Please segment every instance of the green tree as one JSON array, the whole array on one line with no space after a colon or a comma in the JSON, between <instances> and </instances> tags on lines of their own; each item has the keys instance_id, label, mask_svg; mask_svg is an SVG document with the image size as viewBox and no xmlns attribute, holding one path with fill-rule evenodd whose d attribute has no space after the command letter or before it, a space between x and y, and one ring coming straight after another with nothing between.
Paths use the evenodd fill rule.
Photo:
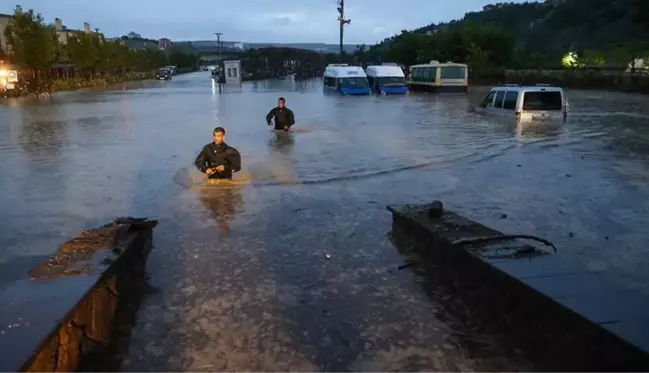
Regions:
<instances>
[{"instance_id":1,"label":"green tree","mask_svg":"<svg viewBox=\"0 0 649 373\"><path fill-rule=\"evenodd\" d=\"M354 63L358 64L362 64L361 65L367 61L367 48L366 44L364 44L357 46L357 47L353 54Z\"/></svg>"},{"instance_id":2,"label":"green tree","mask_svg":"<svg viewBox=\"0 0 649 373\"><path fill-rule=\"evenodd\" d=\"M56 55L55 38L53 35L53 30L44 24L42 16L31 9L25 13L20 7L16 7L13 17L9 21L4 33L8 44L13 63L20 66L35 69L49 67L55 59Z\"/></svg>"},{"instance_id":3,"label":"green tree","mask_svg":"<svg viewBox=\"0 0 649 373\"><path fill-rule=\"evenodd\" d=\"M102 43L101 56L106 59L106 64L105 69L112 71L121 71L129 67L130 63L129 56L130 52L126 46L121 44L119 41L105 41Z\"/></svg>"},{"instance_id":4,"label":"green tree","mask_svg":"<svg viewBox=\"0 0 649 373\"><path fill-rule=\"evenodd\" d=\"M432 30L427 30L429 34L405 31L370 48L369 53L377 55L380 59L410 65L427 62L431 60L475 63L477 67L504 66L511 62L512 55L515 39L507 32L498 28L470 22Z\"/></svg>"},{"instance_id":5,"label":"green tree","mask_svg":"<svg viewBox=\"0 0 649 373\"><path fill-rule=\"evenodd\" d=\"M168 50L168 60L169 64L177 66L179 68L185 68L194 67L197 65L199 58L196 54L186 51L179 47L173 46Z\"/></svg>"},{"instance_id":6,"label":"green tree","mask_svg":"<svg viewBox=\"0 0 649 373\"><path fill-rule=\"evenodd\" d=\"M76 68L88 74L98 67L99 57L99 52L98 43L95 39L97 36L93 34L79 33L68 38L66 45L66 49L70 59L70 62L75 65Z\"/></svg>"},{"instance_id":7,"label":"green tree","mask_svg":"<svg viewBox=\"0 0 649 373\"><path fill-rule=\"evenodd\" d=\"M591 50L586 50L579 56L579 60L580 64L586 67L602 67L605 63L605 55L599 51Z\"/></svg>"},{"instance_id":8,"label":"green tree","mask_svg":"<svg viewBox=\"0 0 649 373\"><path fill-rule=\"evenodd\" d=\"M478 69L485 68L489 65L490 57L490 52L486 51L479 46L473 43L471 43L468 49L467 53L466 62L473 68Z\"/></svg>"}]
</instances>

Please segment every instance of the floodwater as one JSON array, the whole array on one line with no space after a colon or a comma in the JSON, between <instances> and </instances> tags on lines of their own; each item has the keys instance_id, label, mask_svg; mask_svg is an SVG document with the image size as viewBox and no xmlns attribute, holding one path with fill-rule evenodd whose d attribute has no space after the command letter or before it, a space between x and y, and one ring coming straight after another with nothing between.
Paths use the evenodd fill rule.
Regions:
<instances>
[{"instance_id":1,"label":"floodwater","mask_svg":"<svg viewBox=\"0 0 649 373\"><path fill-rule=\"evenodd\" d=\"M152 291L142 303L122 367L126 370L275 370L534 370L533 364L501 350L496 342L445 310L436 295L425 291L411 272L396 270L404 259L390 242L391 216L385 205L443 200L445 206L504 232L539 235L554 242L562 258L589 270L606 273L620 286L649 294L647 243L649 232L649 97L605 92L568 92L572 113L565 125L551 127L523 126L473 113L469 108L483 97L481 91L467 96L343 97L323 94L320 80L259 82L219 90L204 72L178 76L169 82L148 82L113 90L61 93L45 101L27 99L0 102L0 288L25 275L36 263L56 251L57 246L87 227L108 223L114 216L146 216L160 220L148 266ZM218 125L227 128L227 142L241 151L251 184L234 188L191 189L181 181L201 147L211 141L211 130ZM263 117L281 95L295 112L299 134L275 134L269 130Z\"/></svg>"}]
</instances>

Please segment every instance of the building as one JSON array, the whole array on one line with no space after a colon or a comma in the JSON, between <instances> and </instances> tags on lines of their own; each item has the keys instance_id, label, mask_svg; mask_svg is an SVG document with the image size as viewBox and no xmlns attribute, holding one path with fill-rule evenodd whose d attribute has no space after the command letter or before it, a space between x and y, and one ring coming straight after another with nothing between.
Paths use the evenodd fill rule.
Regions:
<instances>
[{"instance_id":1,"label":"building","mask_svg":"<svg viewBox=\"0 0 649 373\"><path fill-rule=\"evenodd\" d=\"M224 62L224 66L225 84L241 84L241 61L237 60L228 60Z\"/></svg>"},{"instance_id":2,"label":"building","mask_svg":"<svg viewBox=\"0 0 649 373\"><path fill-rule=\"evenodd\" d=\"M171 46L172 43L170 39L166 38L160 38L158 42L159 48L163 50L166 49Z\"/></svg>"},{"instance_id":3,"label":"building","mask_svg":"<svg viewBox=\"0 0 649 373\"><path fill-rule=\"evenodd\" d=\"M0 55L8 53L8 47L6 38L4 33L7 26L12 16L7 14L4 14L0 13L0 51L1 49Z\"/></svg>"},{"instance_id":4,"label":"building","mask_svg":"<svg viewBox=\"0 0 649 373\"><path fill-rule=\"evenodd\" d=\"M127 37L130 39L142 39L142 36L140 34L133 32L131 32L127 34Z\"/></svg>"},{"instance_id":5,"label":"building","mask_svg":"<svg viewBox=\"0 0 649 373\"><path fill-rule=\"evenodd\" d=\"M55 30L60 44L67 44L69 37L74 36L85 33L89 34L93 32L91 28L89 23L84 23L84 27L83 30L70 29L65 26L60 18L55 18ZM94 31L97 33L99 31Z\"/></svg>"}]
</instances>

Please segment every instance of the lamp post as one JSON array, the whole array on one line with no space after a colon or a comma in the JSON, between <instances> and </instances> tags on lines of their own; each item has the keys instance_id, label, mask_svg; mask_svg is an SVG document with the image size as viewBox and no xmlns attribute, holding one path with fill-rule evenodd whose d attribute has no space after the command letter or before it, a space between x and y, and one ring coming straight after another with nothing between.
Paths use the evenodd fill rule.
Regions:
<instances>
[{"instance_id":1,"label":"lamp post","mask_svg":"<svg viewBox=\"0 0 649 373\"><path fill-rule=\"evenodd\" d=\"M217 32L215 33L214 33L217 37L217 53L219 61L220 61L221 57L221 43L220 38L222 34L223 33Z\"/></svg>"},{"instance_id":2,"label":"lamp post","mask_svg":"<svg viewBox=\"0 0 649 373\"><path fill-rule=\"evenodd\" d=\"M338 0L338 7L337 9L339 13L339 17L338 18L340 26L340 62L343 62L343 43L344 25L346 24L350 24L351 20L349 19L345 19L344 16L344 0Z\"/></svg>"}]
</instances>

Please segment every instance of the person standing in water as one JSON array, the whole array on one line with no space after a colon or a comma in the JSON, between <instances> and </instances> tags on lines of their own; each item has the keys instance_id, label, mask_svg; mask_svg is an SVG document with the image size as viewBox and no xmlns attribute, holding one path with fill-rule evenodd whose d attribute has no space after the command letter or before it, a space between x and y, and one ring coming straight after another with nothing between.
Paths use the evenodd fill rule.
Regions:
<instances>
[{"instance_id":1,"label":"person standing in water","mask_svg":"<svg viewBox=\"0 0 649 373\"><path fill-rule=\"evenodd\" d=\"M278 100L278 106L270 110L266 117L267 123L269 126L272 125L271 121L274 117L275 126L275 130L283 130L288 132L291 126L295 124L294 113L284 105L286 100L281 96Z\"/></svg>"},{"instance_id":2,"label":"person standing in water","mask_svg":"<svg viewBox=\"0 0 649 373\"><path fill-rule=\"evenodd\" d=\"M241 170L241 156L237 149L230 146L225 143L225 131L222 127L218 127L213 130L213 142L203 147L202 151L200 152L195 161L195 165L199 170L207 175L211 179L232 179L232 174Z\"/></svg>"}]
</instances>

